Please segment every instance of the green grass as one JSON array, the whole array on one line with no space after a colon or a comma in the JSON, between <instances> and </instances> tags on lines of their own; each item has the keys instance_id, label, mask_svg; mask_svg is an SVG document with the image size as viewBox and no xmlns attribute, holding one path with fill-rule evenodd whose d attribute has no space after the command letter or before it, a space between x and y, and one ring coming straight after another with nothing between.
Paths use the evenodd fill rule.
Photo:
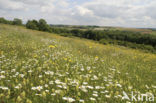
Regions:
<instances>
[{"instance_id":1,"label":"green grass","mask_svg":"<svg viewBox=\"0 0 156 103\"><path fill-rule=\"evenodd\" d=\"M42 32L25 29L24 27L13 26L0 24L0 103L66 103L72 101L76 103L82 102L85 103L121 103L132 102L122 98L124 90L128 95L131 95L131 90L135 93L145 93L149 92L156 95L156 55L149 53L145 53L139 50L135 50L119 46L103 45L90 40L75 38L77 37L71 38L63 37L53 34ZM68 99L64 97L69 97Z\"/></svg>"}]
</instances>

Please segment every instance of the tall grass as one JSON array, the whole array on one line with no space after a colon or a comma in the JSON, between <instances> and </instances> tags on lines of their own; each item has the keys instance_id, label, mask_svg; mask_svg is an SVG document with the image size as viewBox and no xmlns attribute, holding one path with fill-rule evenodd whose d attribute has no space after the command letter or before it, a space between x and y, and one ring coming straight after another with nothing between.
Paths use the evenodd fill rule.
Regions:
<instances>
[{"instance_id":1,"label":"tall grass","mask_svg":"<svg viewBox=\"0 0 156 103\"><path fill-rule=\"evenodd\" d=\"M69 38L63 37L53 34L30 30L28 30L23 27L4 25L1 24L0 27L0 103L60 103L73 102L80 103L78 102L87 103L118 103L133 102L123 98L123 92L125 92L130 96L132 91L138 95L141 93L149 93L156 94L156 54L145 53L139 50L128 49L128 48L118 46L104 45L89 40L76 38Z\"/></svg>"}]
</instances>

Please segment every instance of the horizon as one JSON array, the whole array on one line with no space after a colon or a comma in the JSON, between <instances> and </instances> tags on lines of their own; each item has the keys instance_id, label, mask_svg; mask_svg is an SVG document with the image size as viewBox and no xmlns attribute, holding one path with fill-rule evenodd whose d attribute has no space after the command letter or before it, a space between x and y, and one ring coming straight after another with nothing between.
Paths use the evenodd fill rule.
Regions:
<instances>
[{"instance_id":1,"label":"horizon","mask_svg":"<svg viewBox=\"0 0 156 103\"><path fill-rule=\"evenodd\" d=\"M156 6L155 8L156 1L143 0L135 0L131 1L125 0L108 0L110 1L102 0L88 0L84 1L80 0L75 1L71 0L45 0L47 1L37 0L33 1L29 0L26 1L22 0L0 0L0 17L3 17L7 19L11 20L14 18L18 18L22 19L25 24L27 20L35 19L38 20L42 18L46 20L48 24L63 25L90 25L103 26L116 27L137 28L156 28L156 16L155 14L156 10Z\"/></svg>"},{"instance_id":2,"label":"horizon","mask_svg":"<svg viewBox=\"0 0 156 103\"><path fill-rule=\"evenodd\" d=\"M46 21L48 25L53 26L51 25L57 26L61 25L62 26L95 26L103 28L102 27L106 28L104 27L108 28L106 27L111 28L126 28L139 29L156 29L155 27L131 27L117 26L111 26L103 25L105 26L95 25L85 25L81 24L83 25L79 24L81 25L77 24L50 24ZM21 19L22 21L23 24L26 25L27 21L31 20L37 20L35 19L29 19L26 21L24 21ZM7 20L12 21L16 18L11 19L7 19L3 17L0 17L1 18L3 18ZM44 19L45 20L44 18L40 18L40 19ZM18 19L20 19L20 18L17 18ZM37 21L39 21L38 19Z\"/></svg>"}]
</instances>

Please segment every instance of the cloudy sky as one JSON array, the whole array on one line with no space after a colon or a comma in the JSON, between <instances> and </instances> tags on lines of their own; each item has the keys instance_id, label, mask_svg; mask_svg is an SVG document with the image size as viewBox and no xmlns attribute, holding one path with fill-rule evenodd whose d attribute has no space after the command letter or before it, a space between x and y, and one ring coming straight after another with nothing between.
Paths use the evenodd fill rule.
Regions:
<instances>
[{"instance_id":1,"label":"cloudy sky","mask_svg":"<svg viewBox=\"0 0 156 103\"><path fill-rule=\"evenodd\" d=\"M156 29L156 0L0 0L0 17L4 17L8 19L19 18L23 19L24 23L25 22L29 19L37 19L44 18L50 24L62 24L83 25L93 25L108 26L112 26L133 27L155 27Z\"/></svg>"}]
</instances>

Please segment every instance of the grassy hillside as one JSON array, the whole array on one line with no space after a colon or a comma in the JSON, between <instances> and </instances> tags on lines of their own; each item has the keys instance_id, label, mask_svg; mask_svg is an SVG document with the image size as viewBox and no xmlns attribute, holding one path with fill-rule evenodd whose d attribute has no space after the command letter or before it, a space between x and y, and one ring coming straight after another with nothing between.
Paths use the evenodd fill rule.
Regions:
<instances>
[{"instance_id":1,"label":"grassy hillside","mask_svg":"<svg viewBox=\"0 0 156 103\"><path fill-rule=\"evenodd\" d=\"M53 34L42 32L25 29L24 27L13 26L0 24L0 103L60 103L73 102L80 103L78 102L87 103L119 103L124 102L130 101L126 99L122 99L124 91L130 96L132 91L139 96L139 93L149 93L156 94L156 54L145 53L141 51L137 50L129 49L124 47L107 45L103 45L90 40L75 38L71 38L63 37Z\"/></svg>"},{"instance_id":2,"label":"grassy hillside","mask_svg":"<svg viewBox=\"0 0 156 103\"><path fill-rule=\"evenodd\" d=\"M135 49L145 50L143 51L148 52L156 53L156 33L154 28L144 29L128 28L116 27L112 27L94 26L76 25L78 26L70 25L51 25L47 24L46 20L42 19L38 20L28 20L26 24L22 24L22 20L17 18L16 17L13 21L7 20L4 18L0 18L0 23L4 24L15 25L24 26L29 29L33 30L37 30L51 33L55 33L62 36L69 37L73 36L98 41L103 44L108 45L106 44L118 45Z\"/></svg>"}]
</instances>

